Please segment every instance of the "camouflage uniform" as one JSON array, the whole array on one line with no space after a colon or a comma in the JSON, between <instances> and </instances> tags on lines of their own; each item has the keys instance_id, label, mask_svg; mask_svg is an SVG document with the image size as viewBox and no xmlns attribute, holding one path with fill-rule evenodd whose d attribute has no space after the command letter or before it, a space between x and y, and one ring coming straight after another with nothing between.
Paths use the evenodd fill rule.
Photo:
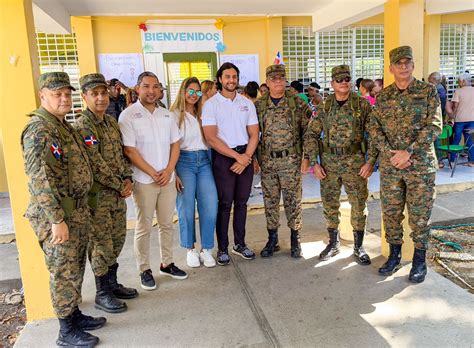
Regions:
<instances>
[{"instance_id":1,"label":"camouflage uniform","mask_svg":"<svg viewBox=\"0 0 474 348\"><path fill-rule=\"evenodd\" d=\"M300 231L302 227L302 212L301 208L302 192L301 162L302 156L302 139L312 112L304 101L287 93L275 106L268 94L258 99L256 105L261 134L261 140L258 146L258 152L261 156L258 161L261 167L261 182L268 230L279 228L279 207L281 194L282 196L289 229Z\"/></svg>"},{"instance_id":2,"label":"camouflage uniform","mask_svg":"<svg viewBox=\"0 0 474 348\"><path fill-rule=\"evenodd\" d=\"M119 196L123 189L122 180L126 178L131 179L132 172L128 163L124 156L120 130L117 121L110 115L99 117L93 114L90 110L86 109L80 113L74 126L80 133L87 148L87 152L92 162L101 163L100 168L104 169L103 176L108 180L100 181L100 177L95 176L95 182L90 197L90 205L93 209L92 213L95 227L95 231L90 235L89 252L92 269L95 275L101 276L107 273L109 267L115 264L125 242L126 232L126 207L125 200ZM101 74L90 74L81 78L80 84L90 89L102 85L106 88L105 79ZM100 79L97 75L104 80L103 84L97 83Z\"/></svg>"},{"instance_id":3,"label":"camouflage uniform","mask_svg":"<svg viewBox=\"0 0 474 348\"><path fill-rule=\"evenodd\" d=\"M25 215L29 220L45 255L46 264L50 274L50 288L53 307L58 318L65 318L71 315L81 301L81 289L85 267L88 234L93 228L87 203L87 195L93 183L93 171L81 137L65 120L61 121L42 107L29 114L30 120L23 131L21 138L25 170L29 180L30 202ZM70 86L67 73L48 73L40 76L40 88L57 89ZM53 245L50 240L52 235L52 223L61 223L64 219L69 229L69 240L61 244Z\"/></svg>"},{"instance_id":4,"label":"camouflage uniform","mask_svg":"<svg viewBox=\"0 0 474 348\"><path fill-rule=\"evenodd\" d=\"M324 102L319 104L317 112L318 117L312 119L304 138L304 152L313 160L318 154L321 160L321 164L327 175L320 183L324 215L329 229L337 229L340 223L339 215L341 187L343 184L351 206L351 223L354 231L364 231L367 217L366 208L366 201L368 197L367 180L358 174L365 161L364 154L367 148L367 143L364 139L371 109L369 102L351 91L346 102L341 107L337 102L334 95L330 95ZM350 76L348 66L339 66L333 69L333 76L341 77ZM377 158L377 150L372 146L368 146L368 162L373 166ZM321 144L317 145L321 138Z\"/></svg>"},{"instance_id":5,"label":"camouflage uniform","mask_svg":"<svg viewBox=\"0 0 474 348\"><path fill-rule=\"evenodd\" d=\"M433 144L436 136L441 132L441 113L440 102L435 86L418 80L414 79L407 89L400 91L394 83L384 89L377 98L377 102L371 118L370 129L370 134L372 141L380 152L381 196L383 219L387 243L398 245L403 244L403 233L402 222L404 217L403 212L406 203L409 213L409 223L412 230L411 237L415 244L416 249L427 250L430 229L429 222L434 200L435 173L438 167ZM412 165L405 169L398 169L391 165L390 159L393 155L389 150L407 150L411 155ZM407 46L403 46L391 51L390 59L392 63L398 61L402 57L412 58L411 49Z\"/></svg>"}]
</instances>

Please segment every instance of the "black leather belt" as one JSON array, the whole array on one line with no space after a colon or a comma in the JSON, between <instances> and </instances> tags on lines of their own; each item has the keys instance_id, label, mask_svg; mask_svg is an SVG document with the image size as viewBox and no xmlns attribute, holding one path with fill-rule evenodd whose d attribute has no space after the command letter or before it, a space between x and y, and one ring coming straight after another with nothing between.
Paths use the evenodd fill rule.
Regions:
<instances>
[{"instance_id":1,"label":"black leather belt","mask_svg":"<svg viewBox=\"0 0 474 348\"><path fill-rule=\"evenodd\" d=\"M231 149L233 150L240 154L244 154L246 150L247 146L247 144L245 145L240 145L236 147L235 147Z\"/></svg>"}]
</instances>

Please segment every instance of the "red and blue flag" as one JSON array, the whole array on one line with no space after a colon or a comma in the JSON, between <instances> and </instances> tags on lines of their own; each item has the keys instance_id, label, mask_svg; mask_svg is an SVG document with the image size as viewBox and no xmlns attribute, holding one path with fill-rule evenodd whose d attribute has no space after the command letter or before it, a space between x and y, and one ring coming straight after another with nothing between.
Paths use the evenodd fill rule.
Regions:
<instances>
[{"instance_id":1,"label":"red and blue flag","mask_svg":"<svg viewBox=\"0 0 474 348\"><path fill-rule=\"evenodd\" d=\"M62 154L62 149L56 143L52 143L52 146L51 144L50 148L55 158L58 160L61 158Z\"/></svg>"},{"instance_id":2,"label":"red and blue flag","mask_svg":"<svg viewBox=\"0 0 474 348\"><path fill-rule=\"evenodd\" d=\"M94 135L89 135L85 137L84 138L85 144L90 147L95 145L98 144L98 141Z\"/></svg>"}]
</instances>

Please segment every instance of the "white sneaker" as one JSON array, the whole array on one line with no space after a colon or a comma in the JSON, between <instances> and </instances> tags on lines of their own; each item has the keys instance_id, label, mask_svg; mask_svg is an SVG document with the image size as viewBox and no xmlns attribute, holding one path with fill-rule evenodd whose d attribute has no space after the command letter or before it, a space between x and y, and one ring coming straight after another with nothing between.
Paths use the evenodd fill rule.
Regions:
<instances>
[{"instance_id":1,"label":"white sneaker","mask_svg":"<svg viewBox=\"0 0 474 348\"><path fill-rule=\"evenodd\" d=\"M194 249L191 249L187 251L187 265L190 267L195 268L200 267L201 264L198 252Z\"/></svg>"},{"instance_id":2,"label":"white sneaker","mask_svg":"<svg viewBox=\"0 0 474 348\"><path fill-rule=\"evenodd\" d=\"M200 254L200 258L204 265L204 266L209 268L214 267L216 266L216 262L212 255L211 250L209 249L203 249Z\"/></svg>"},{"instance_id":3,"label":"white sneaker","mask_svg":"<svg viewBox=\"0 0 474 348\"><path fill-rule=\"evenodd\" d=\"M261 181L255 185L254 186L255 189L261 189L262 188L261 183Z\"/></svg>"}]
</instances>

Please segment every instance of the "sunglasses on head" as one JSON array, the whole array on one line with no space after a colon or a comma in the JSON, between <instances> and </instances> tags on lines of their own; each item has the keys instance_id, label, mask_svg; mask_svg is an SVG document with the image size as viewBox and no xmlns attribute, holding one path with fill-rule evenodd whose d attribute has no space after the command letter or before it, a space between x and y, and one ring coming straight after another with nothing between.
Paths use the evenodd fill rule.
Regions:
<instances>
[{"instance_id":1,"label":"sunglasses on head","mask_svg":"<svg viewBox=\"0 0 474 348\"><path fill-rule=\"evenodd\" d=\"M346 77L344 78L336 79L334 80L336 83L349 82L351 81L351 77Z\"/></svg>"},{"instance_id":2,"label":"sunglasses on head","mask_svg":"<svg viewBox=\"0 0 474 348\"><path fill-rule=\"evenodd\" d=\"M203 95L202 91L198 91L193 89L188 89L187 92L190 96L196 95L197 97L201 97Z\"/></svg>"}]
</instances>

